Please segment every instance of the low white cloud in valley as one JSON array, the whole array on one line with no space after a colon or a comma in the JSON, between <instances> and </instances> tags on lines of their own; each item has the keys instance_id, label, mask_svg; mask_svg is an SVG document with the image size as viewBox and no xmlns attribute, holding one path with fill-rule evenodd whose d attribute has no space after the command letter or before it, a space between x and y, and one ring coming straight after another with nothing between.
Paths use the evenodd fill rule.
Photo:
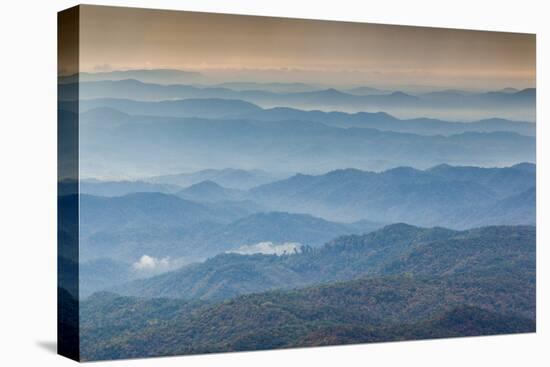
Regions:
<instances>
[{"instance_id":1,"label":"low white cloud in valley","mask_svg":"<svg viewBox=\"0 0 550 367\"><path fill-rule=\"evenodd\" d=\"M148 255L143 255L138 261L132 264L133 269L137 271L144 272L161 272L168 271L172 269L176 266L176 261L172 261L169 257L160 258L156 258Z\"/></svg>"},{"instance_id":2,"label":"low white cloud in valley","mask_svg":"<svg viewBox=\"0 0 550 367\"><path fill-rule=\"evenodd\" d=\"M268 242L262 242L251 245L245 245L233 250L227 252L234 253L246 255L257 254L274 254L280 256L279 255L300 253L303 245L297 242L287 242L280 244L275 244L272 242L266 241Z\"/></svg>"}]
</instances>

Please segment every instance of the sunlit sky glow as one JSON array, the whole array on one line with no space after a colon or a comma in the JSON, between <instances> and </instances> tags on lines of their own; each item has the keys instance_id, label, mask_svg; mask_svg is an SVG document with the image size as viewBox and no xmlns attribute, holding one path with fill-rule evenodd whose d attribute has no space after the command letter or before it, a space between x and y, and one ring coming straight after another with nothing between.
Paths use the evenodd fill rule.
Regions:
<instances>
[{"instance_id":1,"label":"sunlit sky glow","mask_svg":"<svg viewBox=\"0 0 550 367\"><path fill-rule=\"evenodd\" d=\"M82 71L97 71L145 68L167 68L200 71L218 80L279 81L312 82L327 84L368 84L376 86L423 85L452 88L491 89L508 87L523 88L535 86L535 35L366 24L310 20L230 15L108 7L82 6L81 11L81 23L80 66Z\"/></svg>"}]
</instances>

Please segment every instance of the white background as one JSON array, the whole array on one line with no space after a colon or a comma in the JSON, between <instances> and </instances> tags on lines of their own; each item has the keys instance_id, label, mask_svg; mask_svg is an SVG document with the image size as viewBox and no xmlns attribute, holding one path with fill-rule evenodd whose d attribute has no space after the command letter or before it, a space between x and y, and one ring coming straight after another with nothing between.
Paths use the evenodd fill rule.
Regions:
<instances>
[{"instance_id":1,"label":"white background","mask_svg":"<svg viewBox=\"0 0 550 367\"><path fill-rule=\"evenodd\" d=\"M56 11L78 4L72 1L47 0L37 1L5 1L1 3L0 82L1 94L0 123L0 196L0 366L62 366L74 363L55 354L56 318ZM468 338L448 340L393 343L262 352L256 352L109 362L104 365L129 366L294 366L298 365L395 366L550 366L550 329L549 274L550 252L547 248L549 236L548 219L550 142L548 124L549 79L550 51L549 10L544 8L546 1L503 1L435 0L335 1L324 3L317 1L250 0L214 1L197 0L193 1L150 0L146 1L95 1L99 4L264 15L460 28L512 31L537 33L538 160L538 312L537 333L528 335Z\"/></svg>"}]
</instances>

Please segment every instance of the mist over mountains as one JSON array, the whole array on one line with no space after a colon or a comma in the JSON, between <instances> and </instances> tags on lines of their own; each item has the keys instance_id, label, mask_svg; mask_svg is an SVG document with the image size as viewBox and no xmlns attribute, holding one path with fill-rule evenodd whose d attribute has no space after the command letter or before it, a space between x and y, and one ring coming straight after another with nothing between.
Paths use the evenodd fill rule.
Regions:
<instances>
[{"instance_id":1,"label":"mist over mountains","mask_svg":"<svg viewBox=\"0 0 550 367\"><path fill-rule=\"evenodd\" d=\"M295 172L318 173L345 167L373 170L382 170L399 166L410 166L423 169L440 164L487 166L508 166L518 162L534 162L534 139L536 124L504 119L506 109L534 111L535 91L509 89L483 93L455 90L447 90L411 95L399 91L382 93L375 88L353 88L354 94L332 88L285 92L251 88L285 87L306 88L305 84L227 83L220 87L146 83L136 80L101 80L80 83L80 100L78 104L62 98L72 96L77 84L71 82L60 85L60 110L79 112L83 130L82 148L91 161L81 165L87 177L113 177L113 172L126 172L128 177L154 176L197 171L207 168L259 169L279 174ZM424 117L400 119L389 114L384 101L376 112L366 112L370 102L392 100L402 108L409 108L414 101L417 111L461 108L470 112L483 105L488 113L483 119L469 119L469 123L455 122L461 119L448 112L444 120ZM357 102L358 97L362 102L358 112L349 113L341 106L331 107L331 103L348 104ZM257 96L279 98L281 102L270 106L257 100ZM140 163L139 167L130 168L132 161ZM155 154L139 154L154 150ZM212 143L205 147L204 140Z\"/></svg>"},{"instance_id":2,"label":"mist over mountains","mask_svg":"<svg viewBox=\"0 0 550 367\"><path fill-rule=\"evenodd\" d=\"M233 80L212 80L208 74L167 69L91 72L59 78L59 127L79 134L78 146L61 143L60 153L79 150L79 181L65 176L58 184L58 209L78 214L59 224L60 252L60 291L65 297L64 309L80 308L83 360L229 351L524 332L535 331L536 189L536 158L535 89L506 88L493 91L449 90L403 90L365 85L339 86L297 82ZM67 279L77 268L79 275L79 288ZM70 100L78 87L79 101Z\"/></svg>"},{"instance_id":3,"label":"mist over mountains","mask_svg":"<svg viewBox=\"0 0 550 367\"><path fill-rule=\"evenodd\" d=\"M83 185L80 203L80 259L87 262L111 259L120 264L115 267L120 275L103 284L87 280L89 289L105 289L105 285L140 275L130 273L131 265L144 255L159 259L166 258L181 264L198 261L226 252L237 252L244 247L267 242L274 244L298 243L305 248L317 247L340 235L368 233L381 227L386 223L404 222L425 226L438 226L461 229L491 225L516 224L534 225L536 217L535 165L525 163L505 168L456 167L441 165L424 171L403 167L379 173L349 169L334 171L315 176L301 174L248 189L229 189L209 180L178 189L171 185L173 193L139 192L145 183L97 181L91 186ZM69 205L74 201L70 195L62 198L61 205ZM104 195L100 196L87 195L87 189ZM222 170L218 176L223 179L227 171ZM149 185L163 185L162 180L155 176L159 183ZM214 177L214 171L209 171L210 177ZM128 194L117 196L122 191Z\"/></svg>"},{"instance_id":4,"label":"mist over mountains","mask_svg":"<svg viewBox=\"0 0 550 367\"><path fill-rule=\"evenodd\" d=\"M191 99L151 102L123 99L101 98L81 101L79 105L80 112L85 112L97 109L109 108L132 115L146 115L176 117L233 118L243 118L264 121L282 121L286 120L301 121L314 121L333 126L346 128L353 127L366 127L385 131L406 132L422 135L448 135L471 131L485 132L502 131L512 131L525 135L534 136L536 125L529 123L493 118L465 123L426 118L408 119L399 119L382 112L368 113L370 112L347 113L334 111L330 112L315 110L302 110L285 107L278 107L267 109L263 109L256 105L238 100L226 99ZM76 111L74 102L60 102L60 108L70 111ZM119 118L125 118L122 114Z\"/></svg>"},{"instance_id":5,"label":"mist over mountains","mask_svg":"<svg viewBox=\"0 0 550 367\"><path fill-rule=\"evenodd\" d=\"M410 166L422 169L445 163L456 165L493 166L506 166L519 162L535 162L535 141L533 137L506 131L482 132L472 131L451 135L425 135L354 127L348 128L330 126L320 122L285 120L281 121L261 121L246 119L215 119L142 116L129 116L112 110L98 109L81 114L80 131L83 137L79 143L82 154L81 171L85 177L98 177L107 176L112 172L124 172L136 177L161 175L165 173L197 171L205 168L266 169L277 174L287 172L317 173L347 167L371 170L381 170L399 166ZM238 167L232 166L237 161Z\"/></svg>"},{"instance_id":6,"label":"mist over mountains","mask_svg":"<svg viewBox=\"0 0 550 367\"><path fill-rule=\"evenodd\" d=\"M263 90L237 90L221 87L199 87L179 84L165 85L146 83L132 79L61 84L59 90L59 100L71 99L75 94L75 89L80 87L79 98L83 100L97 98L121 98L145 101L156 101L176 99L191 99L195 98L208 99L217 98L247 101L265 108L279 107L283 106L301 109L318 109L326 111L341 111L350 112L369 111L374 112L383 111L404 117L431 117L435 118L444 116L463 121L495 117L500 117L530 121L535 121L534 109L536 97L536 90L532 88L510 93L510 91L495 91L479 93L450 93L446 91L415 95L397 91L389 92L385 94L354 94L331 88L311 91L291 92L275 92ZM498 111L498 115L494 115L494 111Z\"/></svg>"},{"instance_id":7,"label":"mist over mountains","mask_svg":"<svg viewBox=\"0 0 550 367\"><path fill-rule=\"evenodd\" d=\"M534 193L535 181L534 164L521 164L506 168L488 168L439 166L423 171L405 167L401 167L378 173L349 169L332 171L323 175L296 175L288 179L260 186L251 190L252 195L257 201L278 209L293 211L312 212L329 219L349 220L368 219L387 223L402 222L428 226L438 225L454 228L464 228L492 224L510 224L514 223L535 224L535 197ZM489 212L494 213L498 206L507 206L509 210L501 213L502 216L509 215L510 221L491 222ZM528 215L522 210L527 207L532 209Z\"/></svg>"},{"instance_id":8,"label":"mist over mountains","mask_svg":"<svg viewBox=\"0 0 550 367\"><path fill-rule=\"evenodd\" d=\"M244 190L280 179L289 177L292 174L282 174L278 175L258 169L249 170L226 168L224 169L206 169L195 172L164 175L147 178L147 181L155 183L177 185L181 187L188 187L196 184L200 184L206 181L213 182L224 188Z\"/></svg>"},{"instance_id":9,"label":"mist over mountains","mask_svg":"<svg viewBox=\"0 0 550 367\"><path fill-rule=\"evenodd\" d=\"M204 78L198 74L168 70L134 70L80 75L80 102L60 101L60 113L69 119L72 112L80 111L80 170L87 179L80 184L82 192L91 195L83 198L82 214L91 218L82 230L84 242L83 258L100 258L95 254L106 250L109 258L129 264L147 252L152 256L196 259L264 241L282 242L289 241L317 245L347 231L373 230L384 223L403 222L427 226L440 225L459 229L492 224L534 224L535 166L525 162L535 161L535 124L496 118L505 105L516 110L529 106L534 100L534 90L503 90L483 93L455 90L410 94L363 86L339 90L300 83L272 83L228 82L213 86L175 83ZM482 106L492 111L492 118L468 123L428 118L400 119L385 112L364 112L363 108L375 104L388 108L394 103L431 109L463 107L469 110ZM72 94L77 85L72 76L63 79L59 89L61 99ZM303 110L304 106L315 108L315 103L341 111ZM362 113L341 112L360 103ZM328 228L327 234L316 238L318 228ZM132 179L121 180L116 172ZM282 107L266 108L272 102ZM279 236L280 231L292 234Z\"/></svg>"},{"instance_id":10,"label":"mist over mountains","mask_svg":"<svg viewBox=\"0 0 550 367\"><path fill-rule=\"evenodd\" d=\"M373 230L382 224L366 221L359 221L355 223L334 223L310 215L274 212L263 206L252 201L236 201L222 200L213 203L207 196L204 201L189 201L174 195L155 193L133 193L124 196L116 197L101 197L81 194L80 203L80 240L83 245L80 252L81 259L90 259L108 257L122 261L135 261L144 254L160 257L199 259L239 247L265 241L279 242L299 242L312 246L321 245L335 235ZM70 205L73 199L70 195L61 198L60 206Z\"/></svg>"},{"instance_id":11,"label":"mist over mountains","mask_svg":"<svg viewBox=\"0 0 550 367\"><path fill-rule=\"evenodd\" d=\"M58 83L63 84L67 84L81 82L86 82L112 80L112 81L134 79L146 83L170 84L177 83L193 83L203 79L204 75L198 72L173 69L138 69L136 70L119 70L96 72L81 72L77 74L62 76L58 78Z\"/></svg>"}]
</instances>

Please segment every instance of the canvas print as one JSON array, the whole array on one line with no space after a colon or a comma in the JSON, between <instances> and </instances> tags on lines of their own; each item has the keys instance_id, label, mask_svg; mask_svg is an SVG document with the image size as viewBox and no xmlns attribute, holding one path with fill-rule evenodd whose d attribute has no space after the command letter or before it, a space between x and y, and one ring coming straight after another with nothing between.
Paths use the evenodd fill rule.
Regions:
<instances>
[{"instance_id":1,"label":"canvas print","mask_svg":"<svg viewBox=\"0 0 550 367\"><path fill-rule=\"evenodd\" d=\"M59 353L71 358L87 361L521 333L535 332L536 193L535 34L527 34L96 6L85 5L59 12L59 53L58 106L59 126L58 237Z\"/></svg>"}]
</instances>

